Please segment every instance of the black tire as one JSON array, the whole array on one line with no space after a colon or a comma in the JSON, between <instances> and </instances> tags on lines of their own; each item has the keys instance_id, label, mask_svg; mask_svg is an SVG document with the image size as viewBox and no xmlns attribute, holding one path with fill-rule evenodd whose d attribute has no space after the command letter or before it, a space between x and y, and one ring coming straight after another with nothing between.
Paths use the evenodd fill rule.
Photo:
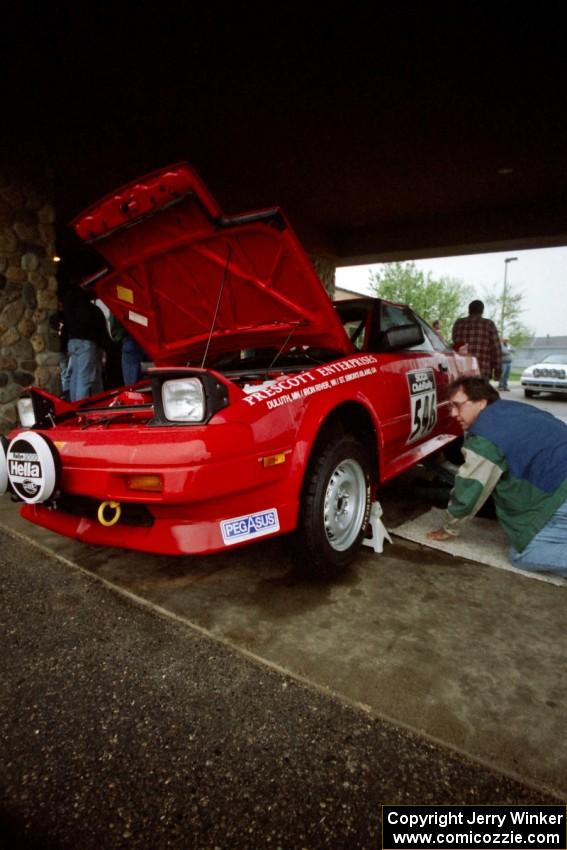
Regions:
<instances>
[{"instance_id":1,"label":"black tire","mask_svg":"<svg viewBox=\"0 0 567 850\"><path fill-rule=\"evenodd\" d=\"M355 557L361 546L369 516L371 504L370 474L367 454L356 439L347 435L342 435L322 449L311 461L304 482L297 536L303 565L302 573L314 577L332 577L342 572Z\"/></svg>"},{"instance_id":2,"label":"black tire","mask_svg":"<svg viewBox=\"0 0 567 850\"><path fill-rule=\"evenodd\" d=\"M524 389L524 394L525 398L532 398L536 395L535 391L526 389Z\"/></svg>"}]
</instances>

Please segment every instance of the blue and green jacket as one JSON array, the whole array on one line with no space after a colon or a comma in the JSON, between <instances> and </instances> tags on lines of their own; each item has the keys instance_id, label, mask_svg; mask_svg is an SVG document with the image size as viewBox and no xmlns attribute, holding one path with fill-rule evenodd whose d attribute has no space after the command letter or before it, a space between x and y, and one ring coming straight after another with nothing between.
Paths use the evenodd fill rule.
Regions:
<instances>
[{"instance_id":1,"label":"blue and green jacket","mask_svg":"<svg viewBox=\"0 0 567 850\"><path fill-rule=\"evenodd\" d=\"M492 492L497 515L511 543L521 552L567 499L567 425L552 415L532 406L518 402L498 400L485 408L477 418L466 435L463 447L464 463L459 469L449 503L445 530L456 535L463 524L477 513Z\"/></svg>"}]
</instances>

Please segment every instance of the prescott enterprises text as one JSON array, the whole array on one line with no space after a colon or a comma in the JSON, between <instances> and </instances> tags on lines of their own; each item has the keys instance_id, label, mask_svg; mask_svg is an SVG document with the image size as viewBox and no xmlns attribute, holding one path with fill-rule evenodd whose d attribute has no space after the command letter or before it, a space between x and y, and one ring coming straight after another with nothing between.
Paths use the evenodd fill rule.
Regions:
<instances>
[{"instance_id":1,"label":"prescott enterprises text","mask_svg":"<svg viewBox=\"0 0 567 850\"><path fill-rule=\"evenodd\" d=\"M492 848L501 846L551 848L555 850L565 850L567 834L566 827L566 808L561 806L488 806L484 807L466 806L407 807L383 806L383 833L382 847L388 850L419 847L438 848Z\"/></svg>"},{"instance_id":2,"label":"prescott enterprises text","mask_svg":"<svg viewBox=\"0 0 567 850\"><path fill-rule=\"evenodd\" d=\"M289 390L300 388L305 385L310 385L322 378L333 376L343 377L341 373L360 366L372 366L378 361L374 355L361 355L314 369L280 380L269 386L248 394L243 400L252 407L257 402L265 400ZM298 392L296 398L309 394ZM325 388L329 387L333 382L325 382ZM355 377L363 377L358 372ZM364 374L373 374L369 370ZM289 397L290 400L296 400Z\"/></svg>"}]
</instances>

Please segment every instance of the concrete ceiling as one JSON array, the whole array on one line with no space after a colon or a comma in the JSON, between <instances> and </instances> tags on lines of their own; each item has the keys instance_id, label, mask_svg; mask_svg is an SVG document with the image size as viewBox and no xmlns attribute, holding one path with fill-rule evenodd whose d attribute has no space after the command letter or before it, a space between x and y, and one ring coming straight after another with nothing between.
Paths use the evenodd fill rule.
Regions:
<instances>
[{"instance_id":1,"label":"concrete ceiling","mask_svg":"<svg viewBox=\"0 0 567 850\"><path fill-rule=\"evenodd\" d=\"M436 3L421 11L398 5L395 11L335 13L300 11L285 3L261 12L221 4L201 12L186 6L183 14L127 3L67 14L49 8L25 23L26 48L9 46L8 63L18 90L7 134L18 157L46 163L55 177L59 215L65 220L120 183L161 166L185 158L197 168L226 213L277 205L283 208L308 250L333 257L338 264L567 244L567 77L564 15L560 3L548 2L536 11L519 12L518 3L454 4L458 19L435 13Z\"/></svg>"}]
</instances>

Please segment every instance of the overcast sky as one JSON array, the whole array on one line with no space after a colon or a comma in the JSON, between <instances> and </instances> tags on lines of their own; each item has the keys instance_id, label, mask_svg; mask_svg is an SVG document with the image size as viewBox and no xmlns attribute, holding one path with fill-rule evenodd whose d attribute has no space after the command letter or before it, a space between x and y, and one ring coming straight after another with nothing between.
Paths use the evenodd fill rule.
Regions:
<instances>
[{"instance_id":1,"label":"overcast sky","mask_svg":"<svg viewBox=\"0 0 567 850\"><path fill-rule=\"evenodd\" d=\"M456 277L474 288L476 297L482 299L486 291L501 291L504 279L505 258L516 256L518 260L508 264L507 282L515 293L522 292L524 296L522 322L532 329L537 336L555 335L567 335L567 247L503 252L480 255L472 255L414 261L417 268L425 272L429 271L435 279L444 276ZM370 269L379 269L379 265L365 266L337 268L336 285L361 293L368 293L368 274Z\"/></svg>"}]
</instances>

